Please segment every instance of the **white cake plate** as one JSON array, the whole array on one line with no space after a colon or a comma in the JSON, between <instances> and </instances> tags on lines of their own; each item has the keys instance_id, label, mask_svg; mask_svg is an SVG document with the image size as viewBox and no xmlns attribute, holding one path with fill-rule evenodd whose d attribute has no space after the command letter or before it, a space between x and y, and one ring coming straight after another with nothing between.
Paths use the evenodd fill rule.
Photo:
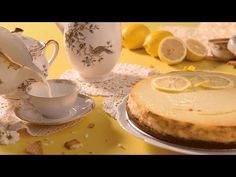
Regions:
<instances>
[{"instance_id":1,"label":"white cake plate","mask_svg":"<svg viewBox=\"0 0 236 177\"><path fill-rule=\"evenodd\" d=\"M118 119L117 119L121 127L128 132L137 137L143 140L148 143L158 147L177 152L185 154L194 155L235 155L236 153L236 149L225 149L215 150L205 149L195 148L184 146L179 145L170 143L162 140L160 140L148 134L141 130L132 123L129 118L127 113L126 108L128 95L118 107Z\"/></svg>"}]
</instances>

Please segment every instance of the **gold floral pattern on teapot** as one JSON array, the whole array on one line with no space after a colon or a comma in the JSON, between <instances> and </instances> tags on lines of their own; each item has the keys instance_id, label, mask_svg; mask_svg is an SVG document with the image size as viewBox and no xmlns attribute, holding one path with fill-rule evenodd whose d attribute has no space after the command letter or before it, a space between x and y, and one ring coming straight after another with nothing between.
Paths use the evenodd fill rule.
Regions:
<instances>
[{"instance_id":1,"label":"gold floral pattern on teapot","mask_svg":"<svg viewBox=\"0 0 236 177\"><path fill-rule=\"evenodd\" d=\"M113 54L111 41L107 41L106 44L98 46L94 46L91 44L86 43L86 36L83 32L87 31L92 34L97 30L100 30L99 26L94 24L90 24L89 22L80 23L76 22L74 23L73 23L68 26L68 30L65 34L65 38L68 49L69 48L74 52L79 55L83 54L86 57L81 61L85 64L84 65L88 67L93 65L97 62L101 62L104 58L103 57L103 53L109 54ZM78 44L79 48L74 47Z\"/></svg>"},{"instance_id":2,"label":"gold floral pattern on teapot","mask_svg":"<svg viewBox=\"0 0 236 177\"><path fill-rule=\"evenodd\" d=\"M33 63L42 71L44 76L47 77L48 75L48 70L50 65L52 64L58 53L59 47L59 45L57 41L51 39L46 42L42 42L37 40L33 38L28 36L24 36L22 33L24 32L24 30L20 28L14 28L16 29L12 31L11 30L12 34L21 39L27 48L31 55L33 60ZM53 44L54 46L54 50L49 60L48 62L45 55L45 52L47 48L50 44Z\"/></svg>"}]
</instances>

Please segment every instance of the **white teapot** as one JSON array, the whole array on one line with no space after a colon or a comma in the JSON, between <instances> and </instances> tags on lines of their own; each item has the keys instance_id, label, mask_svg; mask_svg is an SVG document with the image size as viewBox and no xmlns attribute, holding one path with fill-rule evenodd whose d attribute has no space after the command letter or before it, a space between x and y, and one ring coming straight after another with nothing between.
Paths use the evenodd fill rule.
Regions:
<instances>
[{"instance_id":1,"label":"white teapot","mask_svg":"<svg viewBox=\"0 0 236 177\"><path fill-rule=\"evenodd\" d=\"M36 74L36 73L29 69L19 65L11 61L6 55L1 52L0 53L0 95L4 95L13 94L15 98L19 96L20 96L20 94L24 92L26 87L33 82L40 80L42 79Z\"/></svg>"},{"instance_id":2,"label":"white teapot","mask_svg":"<svg viewBox=\"0 0 236 177\"><path fill-rule=\"evenodd\" d=\"M15 36L8 30L6 28L0 27L0 52L7 56L9 60L20 65L28 68L37 73L41 75L43 75L43 73L33 62L32 56L31 55L27 48L21 40Z\"/></svg>"},{"instance_id":3,"label":"white teapot","mask_svg":"<svg viewBox=\"0 0 236 177\"><path fill-rule=\"evenodd\" d=\"M12 34L22 40L22 41L25 45L29 51L32 57L33 61L33 62L43 73L46 78L48 75L49 67L51 66L55 59L58 53L59 49L59 45L57 41L51 39L46 42L42 42L37 40L33 38L28 36L25 36L21 33L23 33L23 29L17 28L14 29L16 30L11 31ZM54 49L50 58L48 60L44 54L46 51L48 46L49 46L52 45L54 46Z\"/></svg>"},{"instance_id":4,"label":"white teapot","mask_svg":"<svg viewBox=\"0 0 236 177\"><path fill-rule=\"evenodd\" d=\"M64 35L64 43L67 54L71 62L73 67L78 71L79 78L86 81L98 81L106 79L109 74L118 61L121 52L122 46L121 26L120 23L83 22L73 22L67 23L64 26L58 22L57 25Z\"/></svg>"},{"instance_id":5,"label":"white teapot","mask_svg":"<svg viewBox=\"0 0 236 177\"><path fill-rule=\"evenodd\" d=\"M2 27L0 27L0 95L5 95L17 90L23 90L30 82L35 81L41 80L43 73L33 62L33 59L30 53L27 48L21 40L15 36L8 30Z\"/></svg>"}]
</instances>

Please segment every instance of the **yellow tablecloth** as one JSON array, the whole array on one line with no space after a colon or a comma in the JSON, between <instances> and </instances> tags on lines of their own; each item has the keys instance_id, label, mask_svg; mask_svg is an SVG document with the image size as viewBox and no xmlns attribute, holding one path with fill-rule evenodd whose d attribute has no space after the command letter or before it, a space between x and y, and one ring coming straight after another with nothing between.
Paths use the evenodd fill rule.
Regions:
<instances>
[{"instance_id":1,"label":"yellow tablecloth","mask_svg":"<svg viewBox=\"0 0 236 177\"><path fill-rule=\"evenodd\" d=\"M3 146L5 145L0 145L0 154L24 154L24 149L28 144L38 140L43 140L46 138L51 139L53 143L47 146L44 146L44 153L47 154L111 154L176 154L178 153L166 150L150 145L126 132L119 126L118 122L106 114L102 109L102 97L93 97L96 102L96 109L88 115L79 123L75 126L64 130L56 134L45 137L32 137L25 133L21 133L21 137L20 141L13 145ZM54 23L0 23L0 25L9 29L14 29L15 27L19 27L25 30L24 34L31 36L41 41L46 41L50 39L54 39L58 41L60 45L59 55L50 69L49 78L57 78L67 69L72 68L66 56L63 45L63 38L61 32L59 31ZM163 72L168 72L174 70L182 69L186 65L195 65L197 69L207 69L234 74L236 74L236 70L232 66L228 66L224 64L215 62L205 61L194 63L188 62L184 62L178 65L170 66L160 61L145 54L144 50L130 51L124 48L119 62L140 64L146 67L153 67ZM65 150L63 146L64 142L75 138L84 144L80 150ZM152 30L156 30L162 25L178 25L190 27L194 27L198 25L197 23L145 23ZM89 130L86 126L90 123L94 123L95 127ZM119 147L120 143L125 149ZM84 138L86 134L88 134L88 138Z\"/></svg>"}]
</instances>

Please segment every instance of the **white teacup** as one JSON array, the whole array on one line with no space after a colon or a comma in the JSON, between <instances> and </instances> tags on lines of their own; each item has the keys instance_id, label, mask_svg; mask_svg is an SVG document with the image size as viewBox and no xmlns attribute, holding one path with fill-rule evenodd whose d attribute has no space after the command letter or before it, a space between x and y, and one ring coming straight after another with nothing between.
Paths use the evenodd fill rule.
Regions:
<instances>
[{"instance_id":1,"label":"white teacup","mask_svg":"<svg viewBox=\"0 0 236 177\"><path fill-rule=\"evenodd\" d=\"M76 85L73 81L60 79L54 79L52 80L48 80L52 95L52 97L49 97L49 94L47 85L42 82L36 82L32 84L26 88L26 93L28 96L28 100L27 102L34 106L40 113L44 115L48 118L59 118L67 115L69 111L75 103L77 99L77 90L78 90Z\"/></svg>"}]
</instances>

